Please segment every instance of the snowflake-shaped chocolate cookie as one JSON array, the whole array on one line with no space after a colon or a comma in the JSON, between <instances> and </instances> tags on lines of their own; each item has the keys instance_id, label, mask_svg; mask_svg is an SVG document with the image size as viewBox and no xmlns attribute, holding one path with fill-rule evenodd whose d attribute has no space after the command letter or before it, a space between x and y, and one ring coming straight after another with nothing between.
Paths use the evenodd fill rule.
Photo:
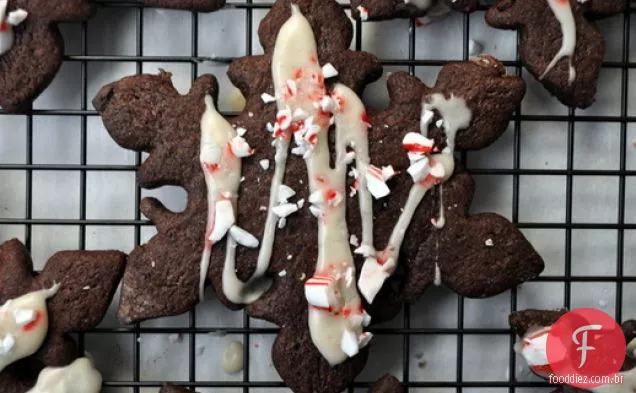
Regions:
<instances>
[{"instance_id":1,"label":"snowflake-shaped chocolate cookie","mask_svg":"<svg viewBox=\"0 0 636 393\"><path fill-rule=\"evenodd\" d=\"M50 83L61 66L64 53L63 39L56 23L71 21L81 21L87 19L91 11L88 0L0 0L0 106L8 111L15 112L28 109L31 103Z\"/></svg>"},{"instance_id":2,"label":"snowflake-shaped chocolate cookie","mask_svg":"<svg viewBox=\"0 0 636 393\"><path fill-rule=\"evenodd\" d=\"M628 6L628 0L500 0L486 13L486 20L491 26L506 29L519 29L521 36L519 46L520 59L526 67L543 85L548 90L566 105L587 108L594 102L599 74L604 54L604 40L593 20L623 12Z\"/></svg>"},{"instance_id":3,"label":"snowflake-shaped chocolate cookie","mask_svg":"<svg viewBox=\"0 0 636 393\"><path fill-rule=\"evenodd\" d=\"M74 341L67 334L71 332L81 332L94 327L100 323L115 292L126 262L125 254L114 251L68 251L60 252L51 257L40 274L34 274L32 262L25 247L18 240L12 240L0 245L0 384L3 393L24 393L34 385L42 368L48 366L53 367L69 365L78 355Z\"/></svg>"}]
</instances>

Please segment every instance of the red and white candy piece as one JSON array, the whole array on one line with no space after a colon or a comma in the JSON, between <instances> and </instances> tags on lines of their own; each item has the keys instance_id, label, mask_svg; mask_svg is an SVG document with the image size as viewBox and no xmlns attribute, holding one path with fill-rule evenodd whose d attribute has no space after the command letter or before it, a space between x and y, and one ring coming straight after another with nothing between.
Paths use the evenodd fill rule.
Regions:
<instances>
[{"instance_id":1,"label":"red and white candy piece","mask_svg":"<svg viewBox=\"0 0 636 393\"><path fill-rule=\"evenodd\" d=\"M366 259L361 271L358 283L358 287L361 293L369 303L372 303L375 297L380 290L385 281L391 274L395 268L396 264L393 258L388 258L384 263L380 263L378 259L370 257Z\"/></svg>"},{"instance_id":2,"label":"red and white candy piece","mask_svg":"<svg viewBox=\"0 0 636 393\"><path fill-rule=\"evenodd\" d=\"M221 240L235 223L236 221L233 207L231 201L227 199L222 199L215 202L215 211L214 226L208 239L214 244Z\"/></svg>"},{"instance_id":3,"label":"red and white candy piece","mask_svg":"<svg viewBox=\"0 0 636 393\"><path fill-rule=\"evenodd\" d=\"M367 21L369 17L368 10L366 7L362 6L358 6L357 9L359 13L361 21Z\"/></svg>"},{"instance_id":4,"label":"red and white candy piece","mask_svg":"<svg viewBox=\"0 0 636 393\"><path fill-rule=\"evenodd\" d=\"M221 161L222 151L217 145L207 144L202 147L200 154L200 161L208 166L214 165L218 165Z\"/></svg>"},{"instance_id":5,"label":"red and white candy piece","mask_svg":"<svg viewBox=\"0 0 636 393\"><path fill-rule=\"evenodd\" d=\"M282 130L287 130L291 124L292 120L292 113L291 108L287 107L283 109L281 109L277 112L276 121L276 125Z\"/></svg>"},{"instance_id":6,"label":"red and white candy piece","mask_svg":"<svg viewBox=\"0 0 636 393\"><path fill-rule=\"evenodd\" d=\"M410 153L425 154L429 153L433 151L434 141L426 137L419 133L409 132L404 137L402 143L403 148Z\"/></svg>"},{"instance_id":7,"label":"red and white candy piece","mask_svg":"<svg viewBox=\"0 0 636 393\"><path fill-rule=\"evenodd\" d=\"M16 325L21 327L27 325L36 320L36 314L35 310L31 309L19 309L14 311L14 317Z\"/></svg>"},{"instance_id":8,"label":"red and white candy piece","mask_svg":"<svg viewBox=\"0 0 636 393\"><path fill-rule=\"evenodd\" d=\"M422 159L418 160L413 163L408 167L407 171L412 178L415 183L419 182L426 177L429 173L431 169L429 166L429 160L425 155Z\"/></svg>"},{"instance_id":9,"label":"red and white candy piece","mask_svg":"<svg viewBox=\"0 0 636 393\"><path fill-rule=\"evenodd\" d=\"M305 290L305 296L309 304L312 306L324 309L332 309L339 306L339 298L336 293L337 291L337 280L334 276L328 275L316 275L305 282L304 288Z\"/></svg>"},{"instance_id":10,"label":"red and white candy piece","mask_svg":"<svg viewBox=\"0 0 636 393\"><path fill-rule=\"evenodd\" d=\"M241 158L250 156L254 153L254 149L250 147L246 140L242 136L236 135L230 142L231 152L236 156Z\"/></svg>"},{"instance_id":11,"label":"red and white candy piece","mask_svg":"<svg viewBox=\"0 0 636 393\"><path fill-rule=\"evenodd\" d=\"M391 177L387 177L384 175L394 174L394 171L390 170L383 170L373 165L369 165L365 174L366 184L367 188L374 198L378 199L382 198L386 196L390 193L390 190L386 183L386 181Z\"/></svg>"},{"instance_id":12,"label":"red and white candy piece","mask_svg":"<svg viewBox=\"0 0 636 393\"><path fill-rule=\"evenodd\" d=\"M8 0L0 0L0 55L1 55L9 51L14 45L14 33L12 27L20 24L27 18L28 14L25 10L19 9L11 12L6 15L6 11L8 4Z\"/></svg>"},{"instance_id":13,"label":"red and white candy piece","mask_svg":"<svg viewBox=\"0 0 636 393\"><path fill-rule=\"evenodd\" d=\"M521 340L521 347L519 351L526 361L531 371L540 376L547 378L552 372L547 356L547 341L550 327L545 327L527 335Z\"/></svg>"}]
</instances>

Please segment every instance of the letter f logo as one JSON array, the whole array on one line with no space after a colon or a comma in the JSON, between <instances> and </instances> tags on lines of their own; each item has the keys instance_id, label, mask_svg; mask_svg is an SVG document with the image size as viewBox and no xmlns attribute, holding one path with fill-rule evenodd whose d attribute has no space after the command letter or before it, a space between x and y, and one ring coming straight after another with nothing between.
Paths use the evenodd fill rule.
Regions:
<instances>
[{"instance_id":1,"label":"letter f logo","mask_svg":"<svg viewBox=\"0 0 636 393\"><path fill-rule=\"evenodd\" d=\"M603 325L597 324L595 325L588 325L582 326L575 330L572 335L572 341L576 344L581 346L575 349L582 352L581 357L581 362L578 368L580 369L585 364L586 360L587 350L595 350L596 348L587 345L588 343L588 330L601 330ZM582 332L582 339L580 343L577 338L578 334Z\"/></svg>"}]
</instances>

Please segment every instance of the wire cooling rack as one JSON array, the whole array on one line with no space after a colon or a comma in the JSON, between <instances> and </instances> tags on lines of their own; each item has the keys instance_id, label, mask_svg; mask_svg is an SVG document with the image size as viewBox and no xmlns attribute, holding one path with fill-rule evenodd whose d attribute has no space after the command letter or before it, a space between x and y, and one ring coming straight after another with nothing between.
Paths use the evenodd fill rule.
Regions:
<instances>
[{"instance_id":1,"label":"wire cooling rack","mask_svg":"<svg viewBox=\"0 0 636 393\"><path fill-rule=\"evenodd\" d=\"M598 307L620 320L636 317L636 265L636 206L636 157L630 142L636 135L636 45L630 19L636 8L622 14L599 23L608 43L596 105L585 111L567 109L552 98L521 68L516 49L517 33L492 30L483 23L483 9L471 15L452 14L448 19L420 29L413 20L357 24L353 48L368 50L380 56L387 72L404 69L432 83L440 67L447 61L469 58L469 39L481 39L486 51L503 60L509 71L528 81L528 94L505 135L487 150L463 154L461 159L478 181L474 211L497 211L520 227L547 261L543 277L491 299L464 299L442 288L431 289L418 304L406 307L398 319L372 329L376 336L367 367L348 391L364 391L380 375L389 371L405 382L411 392L524 392L547 391L547 385L528 373L512 352L513 337L507 327L506 316L517 308ZM185 205L185 192L171 187L149 192L135 187L134 172L145 156L121 149L111 141L89 102L100 86L125 75L164 69L173 72L176 85L185 92L196 75L211 71L221 80L221 108L233 115L235 93L224 75L228 64L237 56L261 53L255 29L271 3L231 2L224 11L206 14L148 9L134 1L98 1L95 18L83 24L62 26L68 54L58 77L26 115L0 114L0 240L18 236L31 250L38 269L54 251L73 248L88 249L118 248L127 251L148 239L155 231L136 208L144 195L160 196L169 207L180 211ZM114 318L115 303L100 327L78 337L81 348L91 353L104 376L104 392L155 392L165 380L206 392L287 392L271 364L270 349L277 330L274 326L222 308L215 300L208 300L188 314L127 327L118 326ZM245 371L231 377L220 370L219 354L230 339L244 342ZM367 88L364 99L372 106L380 107L387 102L383 80Z\"/></svg>"}]
</instances>

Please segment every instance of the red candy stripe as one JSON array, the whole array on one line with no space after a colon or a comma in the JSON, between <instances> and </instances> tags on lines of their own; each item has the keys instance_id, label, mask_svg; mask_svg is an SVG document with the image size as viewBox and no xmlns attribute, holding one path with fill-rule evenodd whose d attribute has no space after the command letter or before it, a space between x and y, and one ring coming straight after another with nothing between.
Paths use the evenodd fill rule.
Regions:
<instances>
[{"instance_id":1,"label":"red candy stripe","mask_svg":"<svg viewBox=\"0 0 636 393\"><path fill-rule=\"evenodd\" d=\"M21 330L24 332L28 332L36 328L44 318L43 312L37 311L36 310L35 315L35 316L33 321L23 326L22 326Z\"/></svg>"}]
</instances>

